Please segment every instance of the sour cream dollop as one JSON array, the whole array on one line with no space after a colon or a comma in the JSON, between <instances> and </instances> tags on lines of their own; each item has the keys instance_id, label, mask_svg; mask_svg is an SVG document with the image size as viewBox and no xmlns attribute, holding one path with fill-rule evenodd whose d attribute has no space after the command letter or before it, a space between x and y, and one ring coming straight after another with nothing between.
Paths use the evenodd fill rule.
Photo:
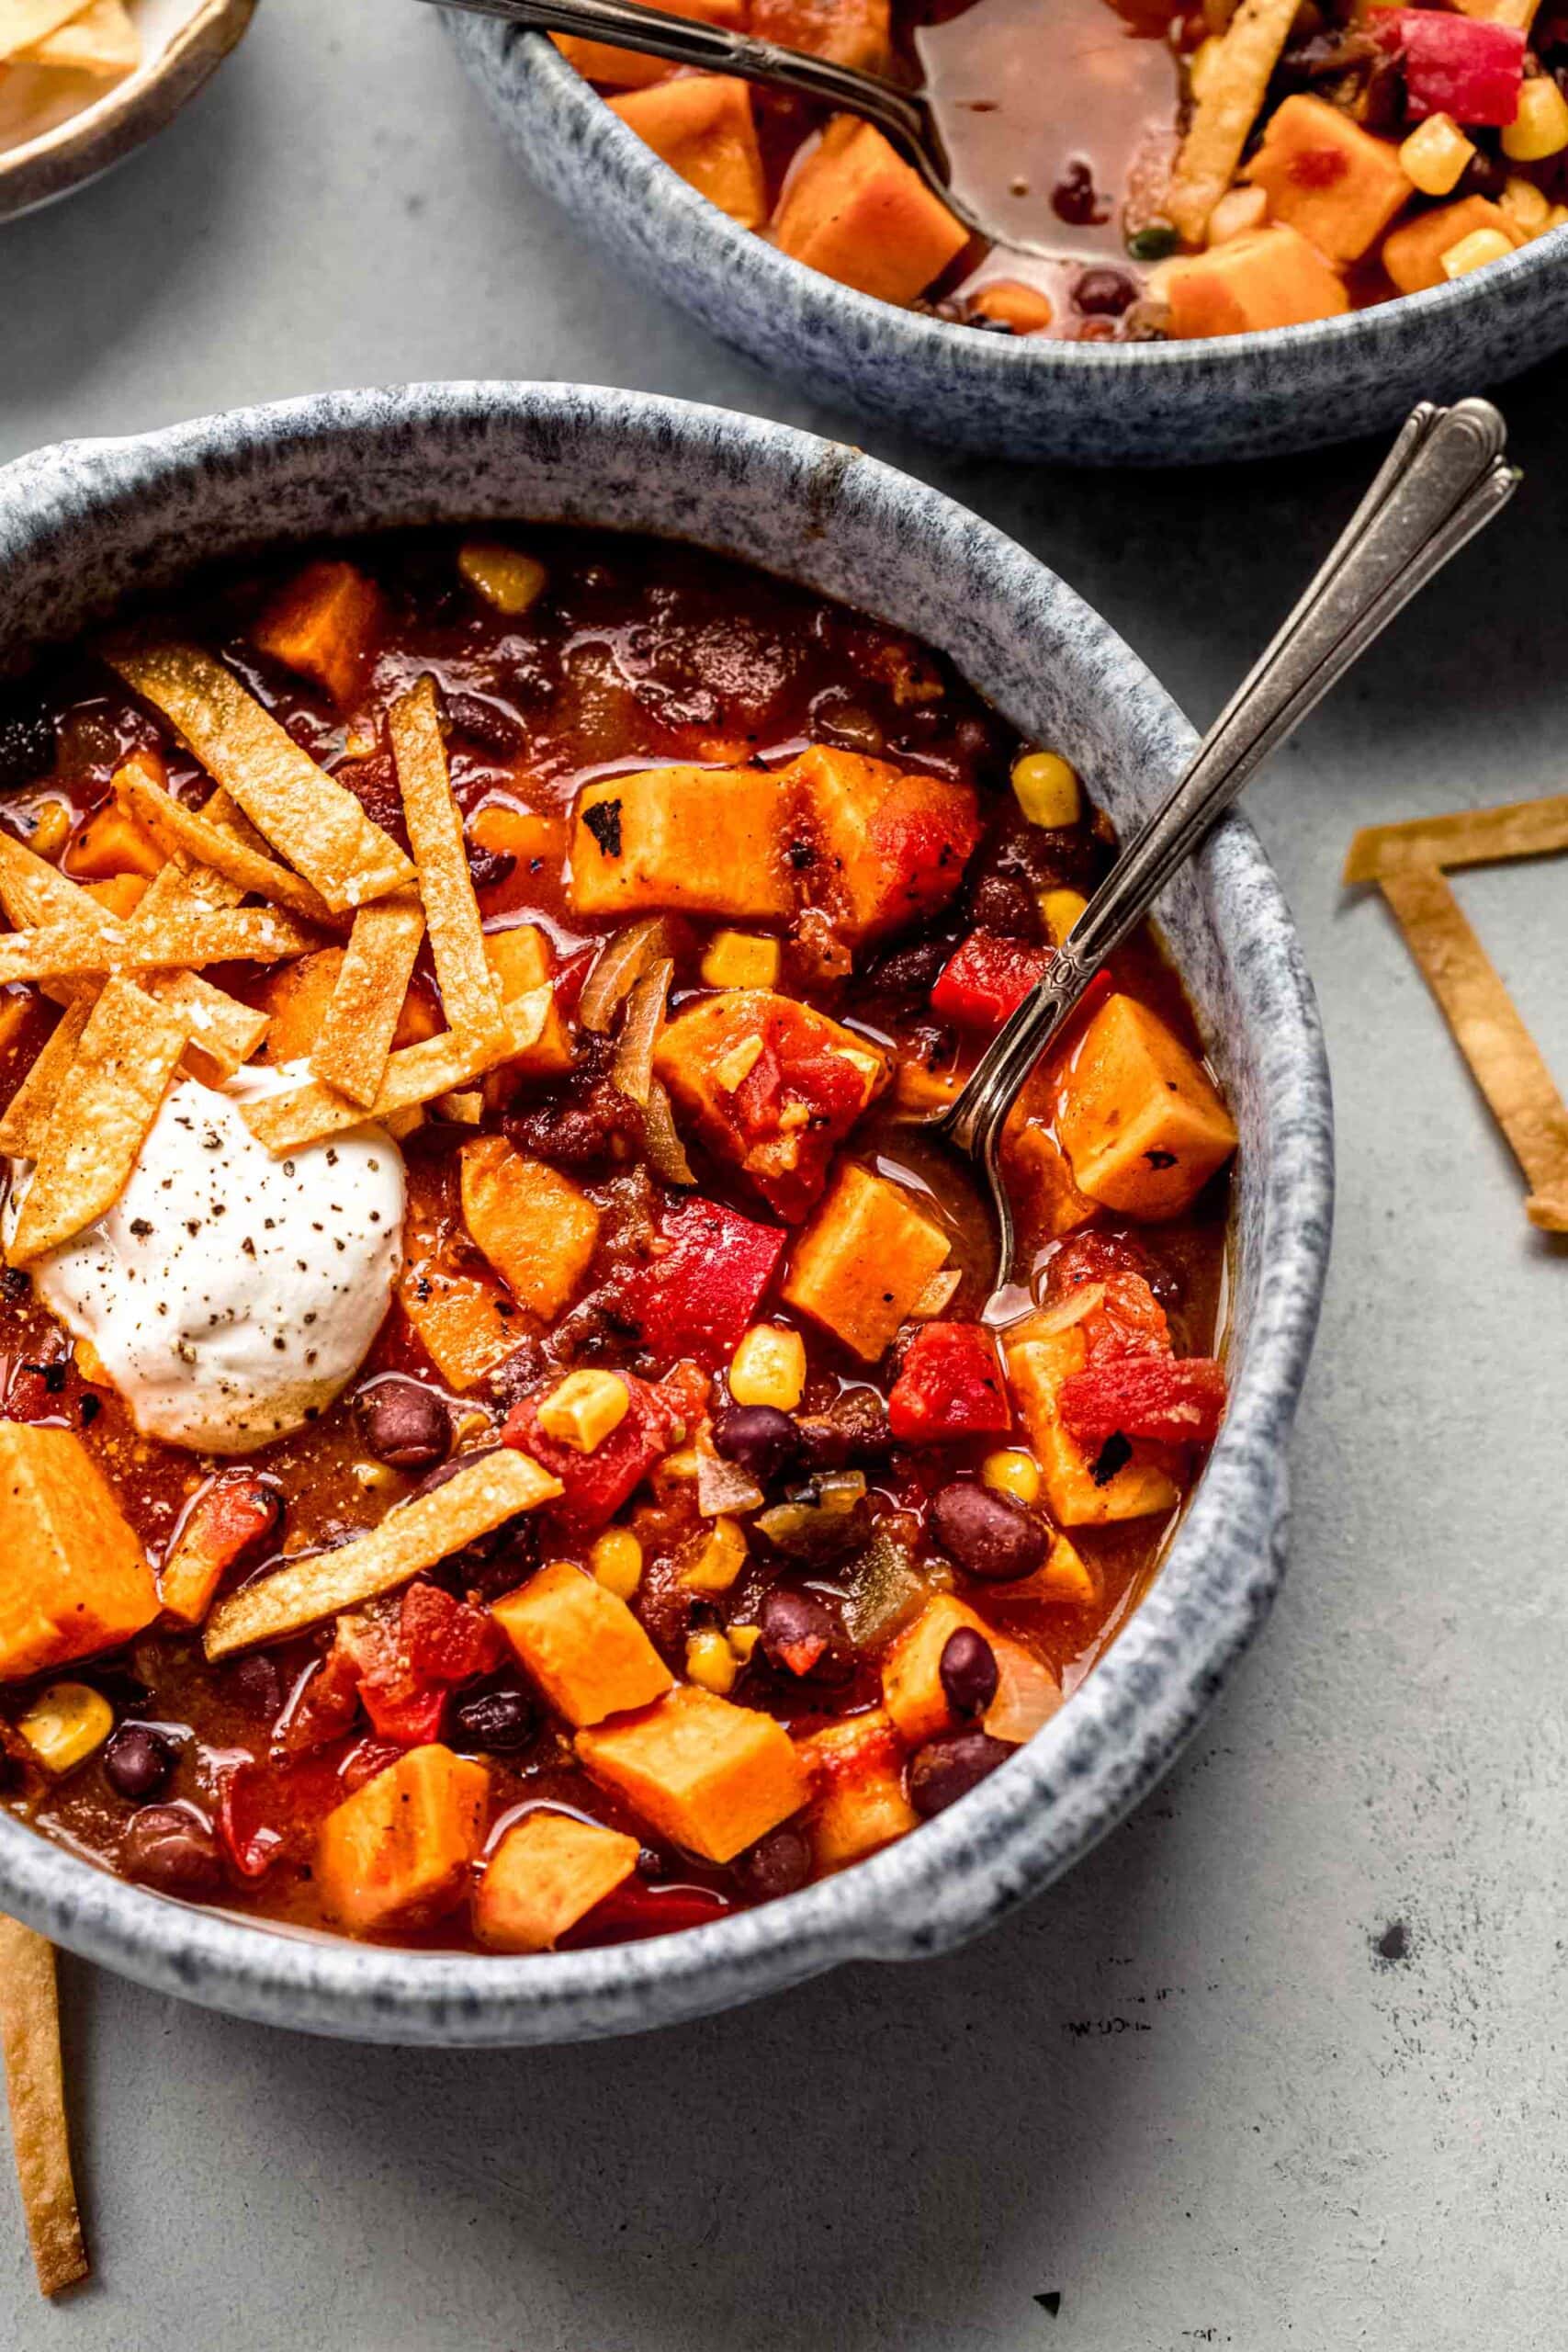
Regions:
<instances>
[{"instance_id":1,"label":"sour cream dollop","mask_svg":"<svg viewBox=\"0 0 1568 2352\"><path fill-rule=\"evenodd\" d=\"M401 1154L383 1130L370 1126L274 1159L242 1120L241 1104L305 1080L303 1064L274 1070L244 1070L221 1091L183 1078L167 1093L125 1191L108 1214L31 1268L38 1295L74 1337L89 1341L143 1434L202 1452L242 1454L299 1428L327 1407L358 1370L389 1308L400 1267L406 1177ZM11 1234L32 1170L14 1162L5 1232Z\"/></svg>"}]
</instances>

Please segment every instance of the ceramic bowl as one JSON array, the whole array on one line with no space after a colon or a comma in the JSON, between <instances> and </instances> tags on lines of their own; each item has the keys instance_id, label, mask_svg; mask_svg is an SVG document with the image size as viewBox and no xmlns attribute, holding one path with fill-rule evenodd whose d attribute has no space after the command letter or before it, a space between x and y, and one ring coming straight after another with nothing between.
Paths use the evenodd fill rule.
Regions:
<instances>
[{"instance_id":1,"label":"ceramic bowl","mask_svg":"<svg viewBox=\"0 0 1568 2352\"><path fill-rule=\"evenodd\" d=\"M245 33L257 0L137 0L133 12L144 45L141 62L130 74L96 94L85 76L70 75L88 103L19 143L0 144L0 222L50 203L96 177L164 127L204 83ZM68 77L32 74L40 100L64 85ZM19 104L15 81L6 92L9 106Z\"/></svg>"},{"instance_id":2,"label":"ceramic bowl","mask_svg":"<svg viewBox=\"0 0 1568 2352\"><path fill-rule=\"evenodd\" d=\"M801 1894L689 1933L616 1948L519 1960L375 1949L261 1927L131 1888L0 1813L0 1905L73 1949L166 1992L298 2029L412 2043L518 2043L604 2036L694 2017L800 1981L848 1959L903 1960L960 1944L1070 1866L1146 1792L1189 1736L1269 1605L1283 1567L1287 1440L1314 1331L1329 1246L1332 1152L1328 1081L1313 997L1287 908L1250 828L1233 816L1167 896L1163 925L1241 1126L1230 1352L1235 1393L1224 1430L1152 1590L1103 1661L1051 1724L978 1789L895 1848ZM474 384L333 395L237 412L138 439L59 446L0 470L0 670L181 572L188 564L293 539L411 523L521 516L660 533L750 561L908 628L941 648L1023 734L1062 748L1123 830L1169 786L1193 740L1177 708L1121 640L1053 573L994 529L929 489L848 447L731 413L647 396L558 386Z\"/></svg>"},{"instance_id":3,"label":"ceramic bowl","mask_svg":"<svg viewBox=\"0 0 1568 2352\"><path fill-rule=\"evenodd\" d=\"M508 141L532 176L614 259L754 360L827 402L931 440L1015 458L1089 464L1186 464L1297 451L1395 426L1416 399L1450 400L1502 381L1568 343L1568 228L1554 232L1504 261L1434 290L1323 322L1212 341L1135 345L1078 345L985 334L876 301L804 267L708 204L622 123L542 35L454 13L450 37Z\"/></svg>"}]
</instances>

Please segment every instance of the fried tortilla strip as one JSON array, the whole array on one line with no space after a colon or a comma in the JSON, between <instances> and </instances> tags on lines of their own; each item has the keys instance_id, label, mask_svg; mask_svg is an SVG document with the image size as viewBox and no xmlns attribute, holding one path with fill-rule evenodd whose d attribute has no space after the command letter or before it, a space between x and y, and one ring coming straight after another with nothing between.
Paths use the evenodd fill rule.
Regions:
<instances>
[{"instance_id":1,"label":"fried tortilla strip","mask_svg":"<svg viewBox=\"0 0 1568 2352\"><path fill-rule=\"evenodd\" d=\"M395 1052L389 1058L382 1084L371 1106L357 1105L330 1088L315 1083L244 1106L241 1114L255 1137L276 1157L372 1121L378 1122L464 1086L496 1066L522 1056L539 1040L554 1002L554 990L547 985L515 998L504 1006L500 1031L474 1039L450 1032Z\"/></svg>"},{"instance_id":2,"label":"fried tortilla strip","mask_svg":"<svg viewBox=\"0 0 1568 2352\"><path fill-rule=\"evenodd\" d=\"M4 2050L15 2159L40 2291L51 2297L87 2277L89 2269L73 2179L65 2107L54 1950L44 1939L9 1918L0 1917L0 2046Z\"/></svg>"},{"instance_id":3,"label":"fried tortilla strip","mask_svg":"<svg viewBox=\"0 0 1568 2352\"><path fill-rule=\"evenodd\" d=\"M66 1006L59 1022L34 1061L0 1121L0 1151L12 1158L37 1159L53 1115L62 1084L75 1060L95 999L88 997Z\"/></svg>"},{"instance_id":4,"label":"fried tortilla strip","mask_svg":"<svg viewBox=\"0 0 1568 2352\"><path fill-rule=\"evenodd\" d=\"M1361 829L1352 840L1342 878L1348 885L1378 880L1387 874L1414 867L1453 867L1496 862L1568 851L1568 794L1404 823Z\"/></svg>"},{"instance_id":5,"label":"fried tortilla strip","mask_svg":"<svg viewBox=\"0 0 1568 2352\"><path fill-rule=\"evenodd\" d=\"M1232 184L1246 144L1298 11L1299 0L1240 0L1176 159L1165 209L1188 246L1203 244L1211 213Z\"/></svg>"},{"instance_id":6,"label":"fried tortilla strip","mask_svg":"<svg viewBox=\"0 0 1568 2352\"><path fill-rule=\"evenodd\" d=\"M59 28L23 53L17 62L79 71L107 79L133 70L141 60L141 40L122 0L88 0L88 4Z\"/></svg>"},{"instance_id":7,"label":"fried tortilla strip","mask_svg":"<svg viewBox=\"0 0 1568 2352\"><path fill-rule=\"evenodd\" d=\"M1431 867L1383 874L1380 885L1404 932L1407 944L1533 1191L1526 1209L1531 1222L1545 1230L1568 1232L1568 1109L1509 995L1441 872Z\"/></svg>"},{"instance_id":8,"label":"fried tortilla strip","mask_svg":"<svg viewBox=\"0 0 1568 2352\"><path fill-rule=\"evenodd\" d=\"M237 886L240 897L251 892L310 922L330 928L339 928L340 919L310 884L262 851L252 848L234 830L211 819L210 808L197 812L184 806L143 771L129 775L125 793L137 817L171 857L195 861L226 876Z\"/></svg>"},{"instance_id":9,"label":"fried tortilla strip","mask_svg":"<svg viewBox=\"0 0 1568 2352\"><path fill-rule=\"evenodd\" d=\"M122 1192L182 1056L186 1037L185 1023L126 978L111 978L88 1016L76 1054L59 1089L7 1255L11 1265L23 1266L69 1239L108 1210Z\"/></svg>"},{"instance_id":10,"label":"fried tortilla strip","mask_svg":"<svg viewBox=\"0 0 1568 2352\"><path fill-rule=\"evenodd\" d=\"M347 911L413 882L413 867L394 842L369 818L356 797L325 773L220 662L195 648L175 645L149 647L118 645L107 656L129 685L167 718L181 740L282 857L311 884L334 912Z\"/></svg>"},{"instance_id":11,"label":"fried tortilla strip","mask_svg":"<svg viewBox=\"0 0 1568 2352\"><path fill-rule=\"evenodd\" d=\"M320 935L290 915L270 909L195 907L173 907L162 922L135 934L129 924L111 922L96 933L85 925L58 923L0 937L0 979L41 980L94 973L165 969L231 961L275 962L299 956L321 944Z\"/></svg>"},{"instance_id":12,"label":"fried tortilla strip","mask_svg":"<svg viewBox=\"0 0 1568 2352\"><path fill-rule=\"evenodd\" d=\"M425 927L423 909L416 893L396 894L360 910L355 917L325 1020L310 1058L310 1069L321 1081L363 1107L374 1103L385 1078L393 1038Z\"/></svg>"},{"instance_id":13,"label":"fried tortilla strip","mask_svg":"<svg viewBox=\"0 0 1568 2352\"><path fill-rule=\"evenodd\" d=\"M0 62L14 57L23 51L36 48L80 13L84 0L0 0Z\"/></svg>"},{"instance_id":14,"label":"fried tortilla strip","mask_svg":"<svg viewBox=\"0 0 1568 2352\"><path fill-rule=\"evenodd\" d=\"M481 921L467 856L461 815L452 796L433 678L427 675L392 705L389 724L410 841L414 855L438 984L449 1030L476 1035L500 1028L501 1000L485 952Z\"/></svg>"},{"instance_id":15,"label":"fried tortilla strip","mask_svg":"<svg viewBox=\"0 0 1568 2352\"><path fill-rule=\"evenodd\" d=\"M220 1601L207 1622L203 1642L209 1661L285 1637L408 1583L415 1575L562 1492L561 1484L527 1455L504 1446L471 1457L436 1489L396 1506L375 1530L357 1539L276 1571Z\"/></svg>"}]
</instances>

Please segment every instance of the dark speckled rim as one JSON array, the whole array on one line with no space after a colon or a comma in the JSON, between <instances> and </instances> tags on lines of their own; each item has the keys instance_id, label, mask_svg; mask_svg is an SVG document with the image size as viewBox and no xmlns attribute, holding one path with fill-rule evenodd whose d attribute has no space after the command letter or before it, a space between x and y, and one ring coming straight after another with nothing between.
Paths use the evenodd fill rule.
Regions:
<instances>
[{"instance_id":1,"label":"dark speckled rim","mask_svg":"<svg viewBox=\"0 0 1568 2352\"><path fill-rule=\"evenodd\" d=\"M728 341L822 396L839 398L884 423L997 454L1090 464L1179 464L1306 449L1395 424L1416 398L1448 399L1503 379L1568 343L1568 228L1551 232L1504 261L1441 288L1325 322L1195 344L1076 345L985 335L872 300L800 265L707 203L611 111L544 37L469 16L448 19L457 50L520 162L589 236Z\"/></svg>"},{"instance_id":2,"label":"dark speckled rim","mask_svg":"<svg viewBox=\"0 0 1568 2352\"><path fill-rule=\"evenodd\" d=\"M512 2044L601 2037L702 2015L802 1980L849 1958L907 1959L959 1944L1066 1869L1136 1803L1181 1748L1269 1605L1282 1570L1286 1443L1315 1324L1330 1240L1332 1145L1328 1080L1314 1004L1287 909L1250 828L1233 817L1168 897L1165 927L1242 1125L1230 1415L1156 1586L1104 1661L1053 1723L978 1791L897 1847L796 1896L689 1934L612 1950L512 1961L390 1951L268 1929L184 1906L127 1885L0 1815L0 1904L72 1949L158 1988L249 2017L319 2032L412 2043ZM925 634L1028 734L1060 744L1123 824L1165 786L1188 755L1192 732L1145 669L1080 599L1018 545L932 491L850 448L724 412L635 394L554 386L477 383L331 395L222 415L136 440L59 447L0 470L0 568L11 594L0 619L0 665L108 610L118 598L227 550L382 524L515 514L661 531L753 560Z\"/></svg>"}]
</instances>

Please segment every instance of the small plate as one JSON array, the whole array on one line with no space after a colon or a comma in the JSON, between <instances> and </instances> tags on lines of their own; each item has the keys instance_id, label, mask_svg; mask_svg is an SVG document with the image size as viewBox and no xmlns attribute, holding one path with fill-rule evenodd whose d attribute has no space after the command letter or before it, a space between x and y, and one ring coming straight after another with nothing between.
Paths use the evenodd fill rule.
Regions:
<instances>
[{"instance_id":1,"label":"small plate","mask_svg":"<svg viewBox=\"0 0 1568 2352\"><path fill-rule=\"evenodd\" d=\"M132 0L132 12L144 46L141 62L121 80L104 86L85 75L25 68L0 74L0 221L53 202L99 175L166 125L234 47L249 26L257 0ZM54 120L40 113L43 127L22 138L23 109L30 113L35 104L56 107Z\"/></svg>"}]
</instances>

